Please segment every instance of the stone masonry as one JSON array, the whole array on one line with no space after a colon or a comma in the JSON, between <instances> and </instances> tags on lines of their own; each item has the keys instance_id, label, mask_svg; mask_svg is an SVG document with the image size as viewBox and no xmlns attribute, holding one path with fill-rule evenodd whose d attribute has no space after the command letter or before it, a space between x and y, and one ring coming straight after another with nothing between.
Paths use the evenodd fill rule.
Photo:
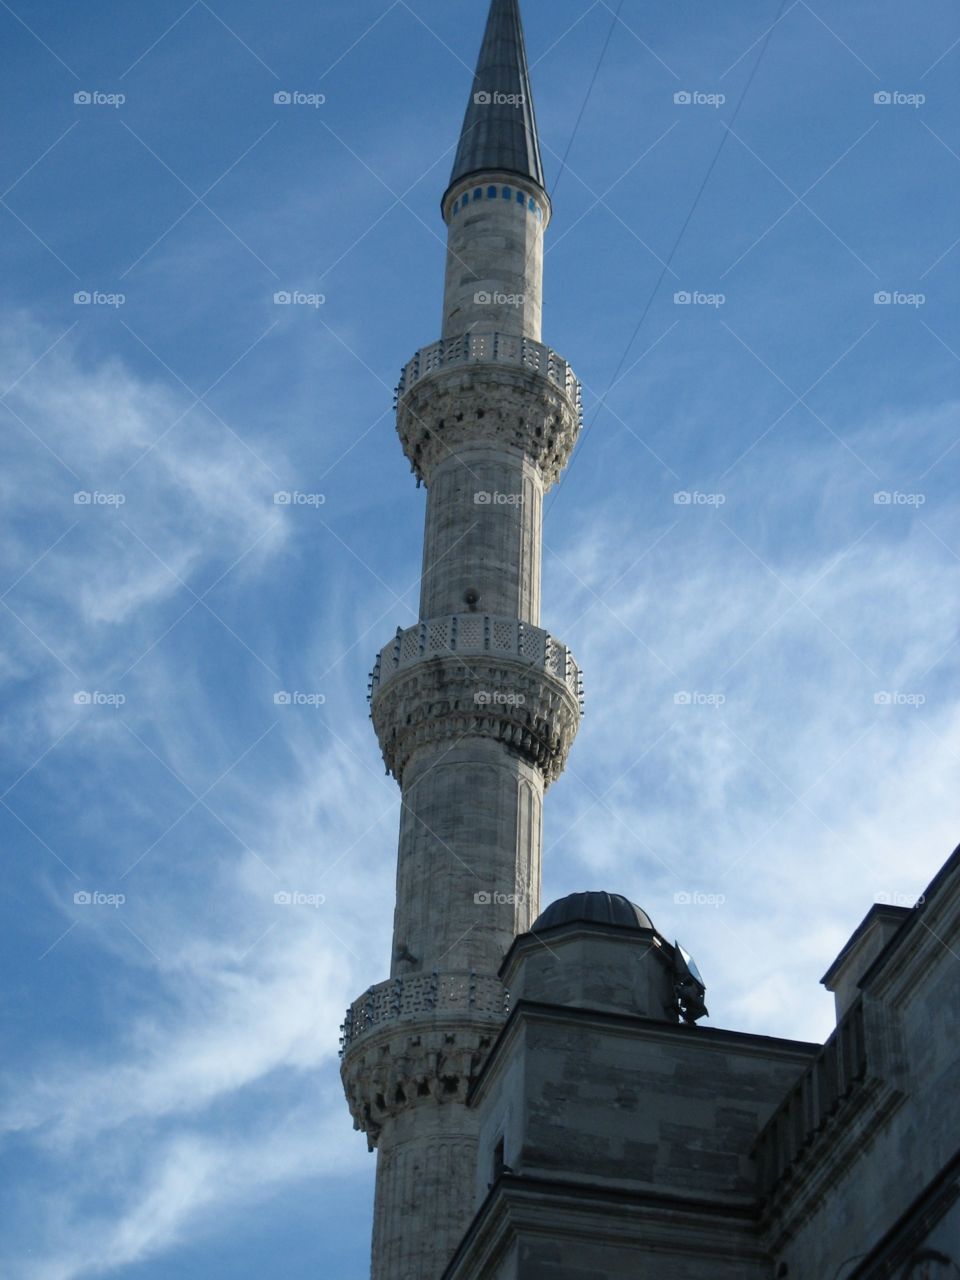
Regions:
<instances>
[{"instance_id":1,"label":"stone masonry","mask_svg":"<svg viewBox=\"0 0 960 1280\"><path fill-rule=\"evenodd\" d=\"M397 431L413 471L428 489L419 621L383 648L371 680L371 715L387 767L402 789L392 973L353 1004L343 1027L342 1075L350 1111L378 1158L372 1261L373 1280L437 1280L470 1221L476 1168L477 1118L465 1101L506 1016L506 994L496 972L515 935L527 931L539 912L544 790L561 774L580 721L580 671L569 649L540 627L542 499L569 459L581 425L580 386L566 362L540 342L544 231L549 224L517 0L494 0L452 179L441 205L448 236L442 339L414 355L403 371L397 393Z\"/></svg>"}]
</instances>

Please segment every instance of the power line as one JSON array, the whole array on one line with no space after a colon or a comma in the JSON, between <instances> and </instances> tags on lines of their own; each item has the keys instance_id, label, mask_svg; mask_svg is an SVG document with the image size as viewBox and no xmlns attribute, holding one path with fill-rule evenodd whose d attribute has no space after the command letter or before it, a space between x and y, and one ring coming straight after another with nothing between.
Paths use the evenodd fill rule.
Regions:
<instances>
[{"instance_id":1,"label":"power line","mask_svg":"<svg viewBox=\"0 0 960 1280\"><path fill-rule=\"evenodd\" d=\"M725 125L723 136L697 192L692 205L683 223L614 373L604 393L597 403L593 417L585 429L566 472L568 476L577 456L581 453L588 433L595 424L608 396L618 382L620 375L688 228L692 221L706 188L722 154L728 138L736 122L768 48L774 30L783 16L788 0L782 0L776 20L768 29L757 58L738 101L729 125ZM559 496L563 486L559 484L547 509L550 510Z\"/></svg>"},{"instance_id":2,"label":"power line","mask_svg":"<svg viewBox=\"0 0 960 1280\"><path fill-rule=\"evenodd\" d=\"M548 194L551 205L562 176L566 168L567 162L578 133L608 49L625 0L620 0L595 67L585 96L563 155L559 171ZM525 274L529 274L530 267L536 244L535 240L531 245L526 258Z\"/></svg>"},{"instance_id":3,"label":"power line","mask_svg":"<svg viewBox=\"0 0 960 1280\"><path fill-rule=\"evenodd\" d=\"M555 194L561 178L565 170L568 158L574 143L591 97L621 12L625 0L621 0L612 21L581 108L562 159L560 169L552 187L551 198Z\"/></svg>"}]
</instances>

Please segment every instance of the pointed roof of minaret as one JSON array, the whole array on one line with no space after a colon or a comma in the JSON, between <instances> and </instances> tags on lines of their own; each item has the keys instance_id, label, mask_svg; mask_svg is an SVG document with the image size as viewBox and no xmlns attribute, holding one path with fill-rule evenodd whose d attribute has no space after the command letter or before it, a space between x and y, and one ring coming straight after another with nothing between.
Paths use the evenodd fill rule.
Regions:
<instances>
[{"instance_id":1,"label":"pointed roof of minaret","mask_svg":"<svg viewBox=\"0 0 960 1280\"><path fill-rule=\"evenodd\" d=\"M492 0L487 25L450 182L451 186L467 175L482 171L501 171L519 174L544 187L544 177L519 4L519 0Z\"/></svg>"}]
</instances>

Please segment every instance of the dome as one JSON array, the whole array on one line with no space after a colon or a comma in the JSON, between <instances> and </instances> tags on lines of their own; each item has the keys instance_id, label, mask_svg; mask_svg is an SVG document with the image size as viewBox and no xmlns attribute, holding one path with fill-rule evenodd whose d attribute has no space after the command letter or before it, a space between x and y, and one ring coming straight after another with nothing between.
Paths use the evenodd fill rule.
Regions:
<instances>
[{"instance_id":1,"label":"dome","mask_svg":"<svg viewBox=\"0 0 960 1280\"><path fill-rule=\"evenodd\" d=\"M646 912L622 895L598 891L575 893L554 902L543 911L531 928L531 932L541 932L561 925L582 922L610 925L635 929L653 930L654 926Z\"/></svg>"}]
</instances>

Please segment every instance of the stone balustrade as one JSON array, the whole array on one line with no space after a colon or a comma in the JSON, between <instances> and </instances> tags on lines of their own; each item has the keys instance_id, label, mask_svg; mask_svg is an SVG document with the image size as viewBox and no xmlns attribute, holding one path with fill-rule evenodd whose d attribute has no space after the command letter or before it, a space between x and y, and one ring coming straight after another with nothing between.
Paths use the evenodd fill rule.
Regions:
<instances>
[{"instance_id":1,"label":"stone balustrade","mask_svg":"<svg viewBox=\"0 0 960 1280\"><path fill-rule=\"evenodd\" d=\"M525 368L540 374L562 390L576 408L578 420L582 422L582 388L570 365L549 347L532 339L499 333L487 334L471 333L440 341L419 350L402 371L396 394L397 402L420 381L440 369L467 364L496 364Z\"/></svg>"},{"instance_id":2,"label":"stone balustrade","mask_svg":"<svg viewBox=\"0 0 960 1280\"><path fill-rule=\"evenodd\" d=\"M569 648L541 629L514 619L467 613L423 621L406 630L398 629L395 639L381 651L371 676L370 698L397 673L414 666L426 658L441 656L477 657L487 655L517 659L560 680L582 705L583 691L582 672Z\"/></svg>"},{"instance_id":3,"label":"stone balustrade","mask_svg":"<svg viewBox=\"0 0 960 1280\"><path fill-rule=\"evenodd\" d=\"M349 1007L341 1031L341 1057L367 1032L387 1028L390 1024L430 1014L444 1015L453 1013L472 1012L486 1016L495 1021L505 1018L507 1011L507 993L497 978L469 973L446 973L434 972L397 977L372 987Z\"/></svg>"}]
</instances>

